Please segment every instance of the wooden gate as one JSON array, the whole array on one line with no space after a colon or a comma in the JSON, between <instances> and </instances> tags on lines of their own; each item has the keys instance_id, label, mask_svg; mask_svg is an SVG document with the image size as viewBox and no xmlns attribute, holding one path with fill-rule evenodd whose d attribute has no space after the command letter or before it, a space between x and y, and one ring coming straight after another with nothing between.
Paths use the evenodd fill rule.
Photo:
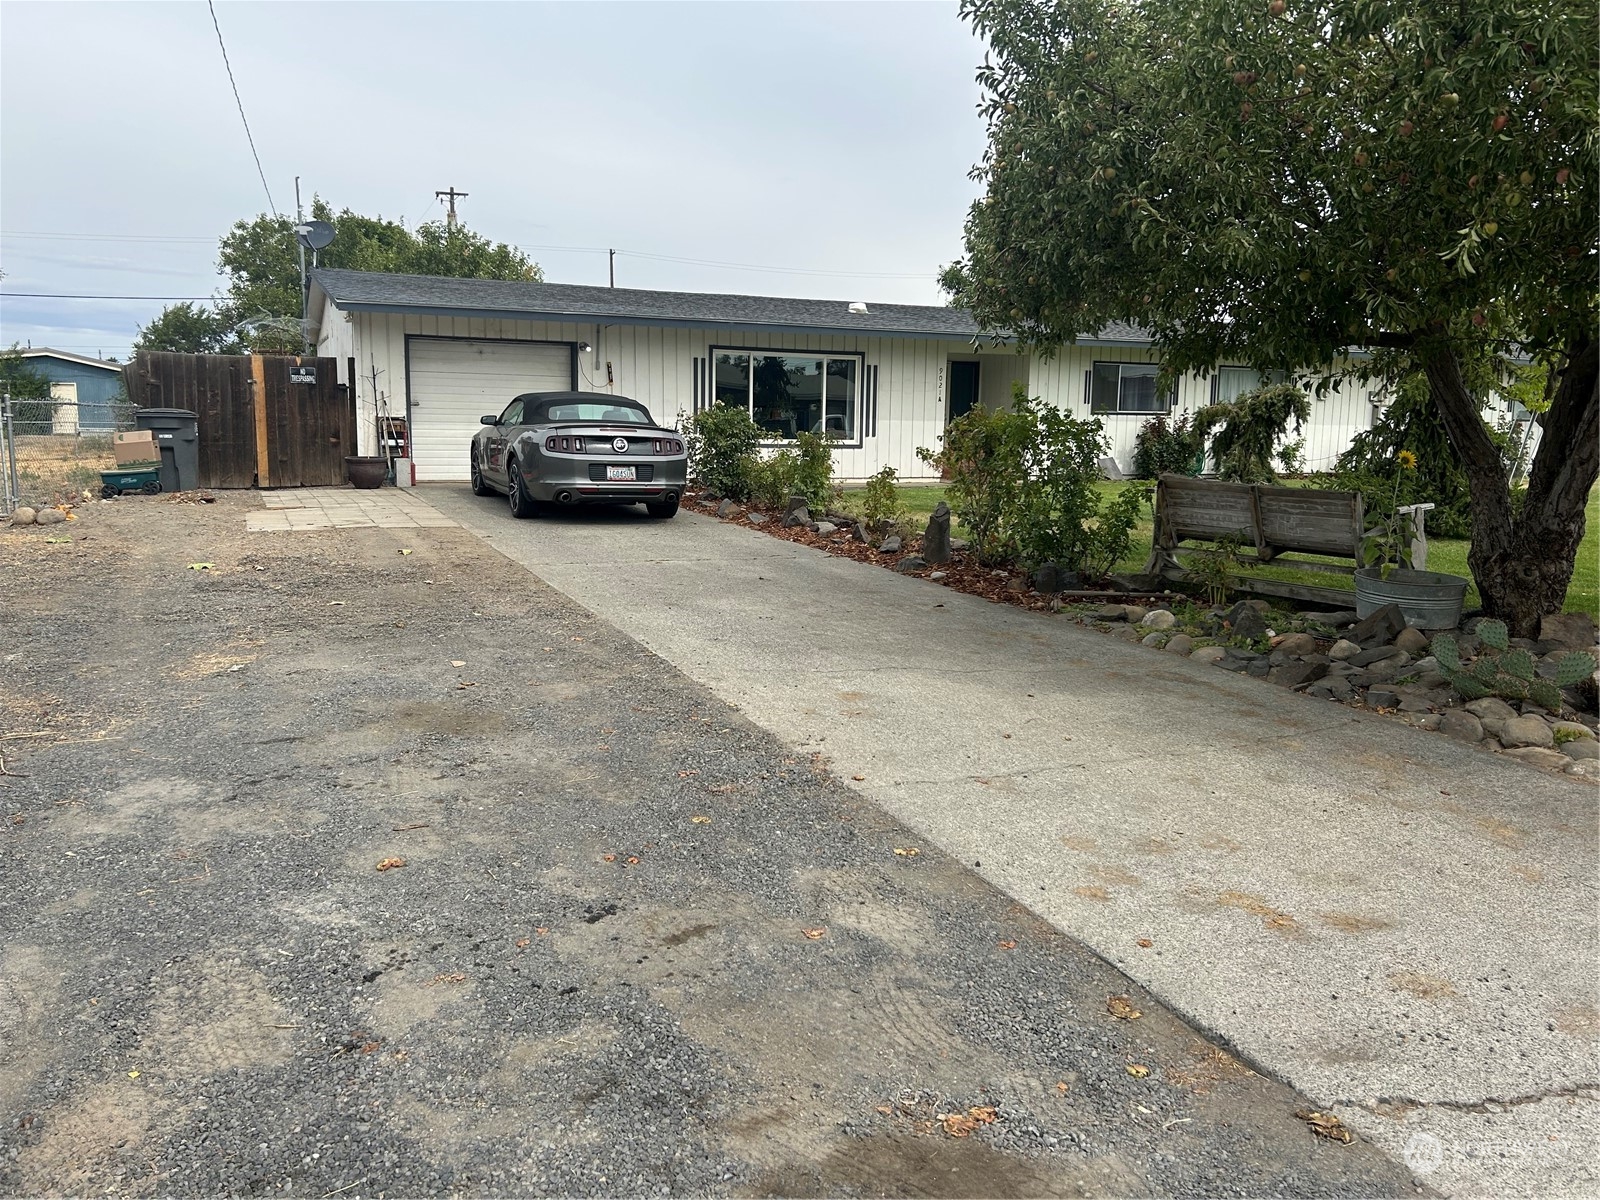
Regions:
<instances>
[{"instance_id":1,"label":"wooden gate","mask_svg":"<svg viewBox=\"0 0 1600 1200\"><path fill-rule=\"evenodd\" d=\"M198 416L200 486L214 488L340 486L346 482L344 456L356 453L355 401L350 388L337 382L337 359L255 355L251 356L201 355L142 351L123 369L129 398L141 408L161 407L193 410Z\"/></svg>"}]
</instances>

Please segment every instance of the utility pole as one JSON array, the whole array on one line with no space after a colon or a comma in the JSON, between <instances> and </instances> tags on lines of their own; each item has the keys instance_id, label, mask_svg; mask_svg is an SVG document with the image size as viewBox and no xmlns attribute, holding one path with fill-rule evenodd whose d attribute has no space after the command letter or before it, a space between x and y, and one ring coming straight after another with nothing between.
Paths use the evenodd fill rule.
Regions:
<instances>
[{"instance_id":1,"label":"utility pole","mask_svg":"<svg viewBox=\"0 0 1600 1200\"><path fill-rule=\"evenodd\" d=\"M609 263L609 277L610 281L609 286L615 288L615 249L608 249Z\"/></svg>"},{"instance_id":2,"label":"utility pole","mask_svg":"<svg viewBox=\"0 0 1600 1200\"><path fill-rule=\"evenodd\" d=\"M447 200L448 208L447 223L451 228L457 224L456 200L467 198L468 194L463 192L458 192L452 185L448 190L435 192L436 197Z\"/></svg>"},{"instance_id":3,"label":"utility pole","mask_svg":"<svg viewBox=\"0 0 1600 1200\"><path fill-rule=\"evenodd\" d=\"M309 312L309 283L306 271L305 250L305 243L297 232L296 236L302 297L302 314L300 324L303 356L310 354L309 328L308 320ZM295 176L296 211L296 227L304 225L301 203L300 177Z\"/></svg>"}]
</instances>

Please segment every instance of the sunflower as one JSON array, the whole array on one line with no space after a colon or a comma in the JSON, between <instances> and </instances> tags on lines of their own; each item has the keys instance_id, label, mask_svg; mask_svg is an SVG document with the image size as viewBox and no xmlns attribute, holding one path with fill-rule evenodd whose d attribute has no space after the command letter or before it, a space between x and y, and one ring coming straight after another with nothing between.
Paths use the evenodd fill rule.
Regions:
<instances>
[{"instance_id":1,"label":"sunflower","mask_svg":"<svg viewBox=\"0 0 1600 1200\"><path fill-rule=\"evenodd\" d=\"M1407 470L1415 470L1418 462L1417 456L1409 450L1403 449L1397 453L1397 460L1400 466Z\"/></svg>"}]
</instances>

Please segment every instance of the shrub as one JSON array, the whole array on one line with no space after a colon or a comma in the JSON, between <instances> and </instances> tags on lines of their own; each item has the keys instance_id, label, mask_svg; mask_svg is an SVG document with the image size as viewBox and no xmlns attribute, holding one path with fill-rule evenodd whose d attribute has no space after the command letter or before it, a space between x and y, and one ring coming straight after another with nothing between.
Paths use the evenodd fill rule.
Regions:
<instances>
[{"instance_id":1,"label":"shrub","mask_svg":"<svg viewBox=\"0 0 1600 1200\"><path fill-rule=\"evenodd\" d=\"M1369 516L1388 518L1394 506L1430 502L1437 507L1426 516L1427 532L1445 538L1466 538L1471 536L1470 492L1467 477L1430 395L1425 376L1418 372L1401 377L1392 401L1374 426L1353 436L1350 447L1337 461L1331 486L1362 492ZM1509 468L1520 452L1509 427L1489 430ZM1419 463L1416 471L1403 471L1397 464L1400 450L1410 451Z\"/></svg>"},{"instance_id":2,"label":"shrub","mask_svg":"<svg viewBox=\"0 0 1600 1200\"><path fill-rule=\"evenodd\" d=\"M781 510L785 507L792 488L799 460L793 451L785 449L766 459L753 455L747 470L750 484L748 499L754 506L765 509Z\"/></svg>"},{"instance_id":3,"label":"shrub","mask_svg":"<svg viewBox=\"0 0 1600 1200\"><path fill-rule=\"evenodd\" d=\"M812 511L820 513L832 502L834 494L832 448L828 436L801 431L797 436L797 452L793 454L795 463L789 484L791 494L804 496Z\"/></svg>"},{"instance_id":4,"label":"shrub","mask_svg":"<svg viewBox=\"0 0 1600 1200\"><path fill-rule=\"evenodd\" d=\"M1277 450L1277 458L1287 475L1298 477L1304 475L1306 442L1303 436Z\"/></svg>"},{"instance_id":5,"label":"shrub","mask_svg":"<svg viewBox=\"0 0 1600 1200\"><path fill-rule=\"evenodd\" d=\"M972 547L980 563L1007 561L1015 552L1013 528L1027 477L1026 461L1034 424L1022 406L1027 404L1019 389L1019 406L1008 412L976 407L948 423L938 452L919 446L918 458L940 469L948 478L947 499L954 514L969 534Z\"/></svg>"},{"instance_id":6,"label":"shrub","mask_svg":"<svg viewBox=\"0 0 1600 1200\"><path fill-rule=\"evenodd\" d=\"M859 505L859 514L873 544L877 545L891 533L897 533L904 537L908 528L909 514L901 499L897 483L897 473L894 467L886 466L868 480L861 494Z\"/></svg>"},{"instance_id":7,"label":"shrub","mask_svg":"<svg viewBox=\"0 0 1600 1200\"><path fill-rule=\"evenodd\" d=\"M1272 463L1278 441L1285 435L1292 420L1296 434L1310 417L1310 401L1304 390L1294 384L1270 384L1241 395L1231 403L1212 404L1198 411L1193 418L1194 435L1203 444L1208 443L1222 479L1251 483L1270 482L1275 478Z\"/></svg>"},{"instance_id":8,"label":"shrub","mask_svg":"<svg viewBox=\"0 0 1600 1200\"><path fill-rule=\"evenodd\" d=\"M919 457L949 474L947 493L953 511L968 531L981 563L1017 561L1031 567L1047 561L1084 575L1103 576L1128 552L1132 532L1150 490L1138 484L1125 487L1112 499L1104 502L1096 485L1099 479L1098 459L1107 449L1100 420L1078 420L1062 410L1029 397L1019 383L1014 389L1012 410L1003 413L976 408L949 424L941 451L918 450Z\"/></svg>"},{"instance_id":9,"label":"shrub","mask_svg":"<svg viewBox=\"0 0 1600 1200\"><path fill-rule=\"evenodd\" d=\"M1197 473L1197 460L1201 448L1191 429L1189 415L1185 413L1169 422L1165 416L1157 416L1144 423L1136 436L1133 460L1133 474L1137 479L1155 480L1163 473L1177 473L1191 476Z\"/></svg>"},{"instance_id":10,"label":"shrub","mask_svg":"<svg viewBox=\"0 0 1600 1200\"><path fill-rule=\"evenodd\" d=\"M726 497L742 501L750 498L762 432L744 409L718 404L695 415L684 432L690 475L704 486Z\"/></svg>"}]
</instances>

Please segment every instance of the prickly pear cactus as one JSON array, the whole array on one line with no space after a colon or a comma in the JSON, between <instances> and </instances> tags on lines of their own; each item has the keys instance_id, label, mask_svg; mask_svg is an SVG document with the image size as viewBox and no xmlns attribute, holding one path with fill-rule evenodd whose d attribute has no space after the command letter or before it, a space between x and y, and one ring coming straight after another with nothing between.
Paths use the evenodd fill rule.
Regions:
<instances>
[{"instance_id":1,"label":"prickly pear cactus","mask_svg":"<svg viewBox=\"0 0 1600 1200\"><path fill-rule=\"evenodd\" d=\"M1568 687L1579 683L1594 673L1597 668L1595 656L1591 652L1580 651L1567 654L1558 665L1555 682L1558 687Z\"/></svg>"},{"instance_id":2,"label":"prickly pear cactus","mask_svg":"<svg viewBox=\"0 0 1600 1200\"><path fill-rule=\"evenodd\" d=\"M1552 713L1559 713L1562 707L1562 696L1559 688L1547 680L1537 680L1528 686L1528 698Z\"/></svg>"},{"instance_id":3,"label":"prickly pear cactus","mask_svg":"<svg viewBox=\"0 0 1600 1200\"><path fill-rule=\"evenodd\" d=\"M1520 680L1527 682L1534 680L1536 672L1535 660L1527 650L1518 648L1504 650L1497 658L1502 671Z\"/></svg>"},{"instance_id":4,"label":"prickly pear cactus","mask_svg":"<svg viewBox=\"0 0 1600 1200\"><path fill-rule=\"evenodd\" d=\"M1494 619L1482 619L1476 627L1475 632L1484 645L1497 650L1506 650L1509 646L1509 637L1507 625L1502 621Z\"/></svg>"},{"instance_id":5,"label":"prickly pear cactus","mask_svg":"<svg viewBox=\"0 0 1600 1200\"><path fill-rule=\"evenodd\" d=\"M1461 660L1458 642L1453 635L1442 633L1435 636L1430 648L1443 673L1452 675L1461 669Z\"/></svg>"}]
</instances>

